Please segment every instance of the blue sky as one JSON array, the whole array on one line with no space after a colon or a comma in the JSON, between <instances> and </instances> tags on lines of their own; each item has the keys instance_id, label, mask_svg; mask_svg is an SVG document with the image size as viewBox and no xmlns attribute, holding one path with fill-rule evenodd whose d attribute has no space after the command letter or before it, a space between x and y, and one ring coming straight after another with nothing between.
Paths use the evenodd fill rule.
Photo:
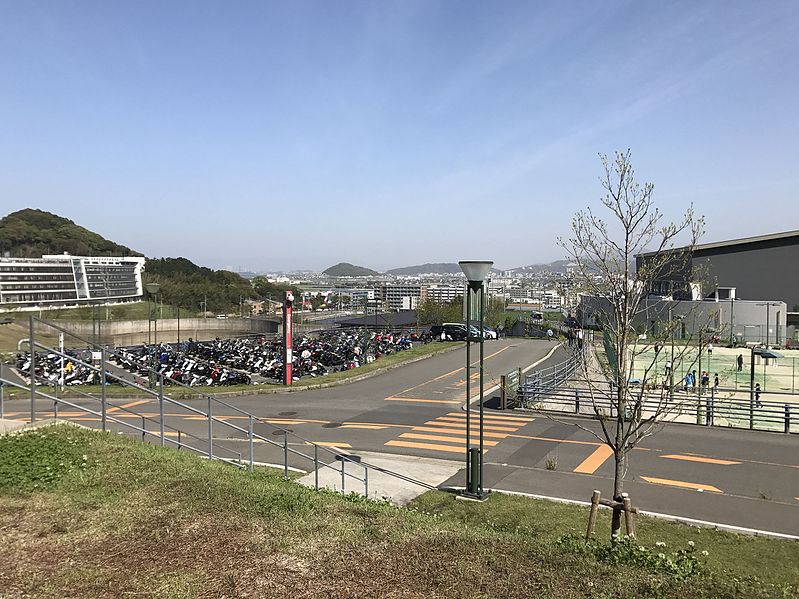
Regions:
<instances>
[{"instance_id":1,"label":"blue sky","mask_svg":"<svg viewBox=\"0 0 799 599\"><path fill-rule=\"evenodd\" d=\"M638 178L655 184L655 202L674 219L691 203L707 218L705 242L799 228L799 35L798 2L445 2L403 0L395 2L108 2L0 2L0 207L4 213L30 206L52 211L152 256L184 256L206 266L268 270L298 268L322 269L341 260L379 269L473 257L493 259L502 268L562 258L555 238L567 235L572 213L599 201L600 154L631 147Z\"/></svg>"}]
</instances>

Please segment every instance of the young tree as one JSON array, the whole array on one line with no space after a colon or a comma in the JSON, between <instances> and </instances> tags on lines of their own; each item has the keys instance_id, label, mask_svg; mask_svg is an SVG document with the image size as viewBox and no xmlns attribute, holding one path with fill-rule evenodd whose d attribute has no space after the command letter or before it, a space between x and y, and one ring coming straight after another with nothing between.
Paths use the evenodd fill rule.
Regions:
<instances>
[{"instance_id":1,"label":"young tree","mask_svg":"<svg viewBox=\"0 0 799 599\"><path fill-rule=\"evenodd\" d=\"M694 275L690 271L692 250L702 232L704 221L689 207L679 222L664 222L663 216L653 203L653 184L640 184L636 181L629 151L616 153L613 159L600 155L605 173L600 179L605 195L600 201L610 214L606 221L590 208L575 214L571 226L571 238L559 242L575 265L579 283L584 293L597 300L605 342L606 358L595 363L587 359L580 377L580 384L588 394L601 428L599 432L577 423L579 427L610 447L614 460L614 498L620 501L628 454L641 440L655 432L675 409L673 370L676 361L682 358L691 344L674 348L674 332L679 323L664 299L659 307L647 298L657 282L681 272L689 285ZM653 389L652 382L658 379L658 353L665 351L671 358L671 379ZM649 342L641 344L635 327L646 311L645 330L650 326L652 314L657 314L658 325L647 331ZM612 524L612 536L617 537L621 529L620 513L615 511ZM600 406L601 397L607 398L608 380L610 384L610 412ZM646 260L639 260L638 268L632 267L637 255L646 253ZM683 247L675 249L677 241L684 241ZM639 374L643 362L643 377Z\"/></svg>"}]
</instances>

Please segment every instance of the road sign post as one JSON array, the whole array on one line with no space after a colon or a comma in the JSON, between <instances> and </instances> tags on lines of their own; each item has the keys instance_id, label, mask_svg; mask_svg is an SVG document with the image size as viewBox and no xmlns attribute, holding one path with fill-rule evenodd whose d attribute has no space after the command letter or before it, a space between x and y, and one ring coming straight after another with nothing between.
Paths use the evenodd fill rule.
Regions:
<instances>
[{"instance_id":1,"label":"road sign post","mask_svg":"<svg viewBox=\"0 0 799 599\"><path fill-rule=\"evenodd\" d=\"M293 324L292 317L294 296L291 291L287 291L285 297L283 308L283 352L284 374L284 384L288 386L292 385L292 362L293 358L292 351Z\"/></svg>"}]
</instances>

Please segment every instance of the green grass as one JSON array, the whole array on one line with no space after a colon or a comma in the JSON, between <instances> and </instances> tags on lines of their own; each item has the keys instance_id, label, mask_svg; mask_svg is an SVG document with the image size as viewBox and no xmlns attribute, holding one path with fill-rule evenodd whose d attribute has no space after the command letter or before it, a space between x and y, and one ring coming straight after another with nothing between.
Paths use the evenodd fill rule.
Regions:
<instances>
[{"instance_id":1,"label":"green grass","mask_svg":"<svg viewBox=\"0 0 799 599\"><path fill-rule=\"evenodd\" d=\"M706 573L683 580L655 567L610 561L574 546L556 544L555 538L572 530L581 532L586 510L495 495L485 504L466 504L440 492L418 498L410 510L329 492L317 493L267 472L250 473L184 453L132 441L125 437L61 425L0 439L0 480L9 480L0 489L0 586L4 597L95 597L121 596L171 597L490 597L627 598L650 597L710 598L791 597L795 590L745 578L759 564L773 582L796 581L797 544L681 529L666 523L641 521L642 543L661 538L676 547L691 535L718 555L708 557ZM61 464L53 477L46 467Z\"/></svg>"},{"instance_id":2,"label":"green grass","mask_svg":"<svg viewBox=\"0 0 799 599\"><path fill-rule=\"evenodd\" d=\"M766 582L779 585L796 585L799 581L799 542L778 540L744 535L674 523L662 519L639 516L637 522L637 541L648 547L656 547L658 542L665 543L665 550L672 551L687 547L690 541L694 541L697 551L707 551L708 555L703 560L708 570L719 577L757 577ZM441 492L429 492L414 500L408 507L427 513L438 514L440 518L470 526L481 526L508 532L518 531L544 542L551 543L568 533L584 536L587 523L587 508L572 505L501 494L497 494L484 504L451 500L451 495ZM595 535L600 536L609 535L611 510L600 510Z\"/></svg>"}]
</instances>

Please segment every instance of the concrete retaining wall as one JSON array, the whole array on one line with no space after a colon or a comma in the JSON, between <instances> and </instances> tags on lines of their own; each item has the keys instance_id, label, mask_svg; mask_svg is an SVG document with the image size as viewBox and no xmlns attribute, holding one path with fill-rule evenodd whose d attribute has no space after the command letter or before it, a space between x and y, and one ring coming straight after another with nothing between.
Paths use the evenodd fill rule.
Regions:
<instances>
[{"instance_id":1,"label":"concrete retaining wall","mask_svg":"<svg viewBox=\"0 0 799 599\"><path fill-rule=\"evenodd\" d=\"M77 321L65 320L53 321L56 325L79 337L92 341L96 339L103 343L118 345L130 345L149 342L174 342L187 339L191 337L196 340L205 340L217 337L227 337L256 334L273 335L279 331L279 321L254 318L230 318L226 319L208 318L190 318L183 319L160 319L151 323L146 320L120 321ZM51 335L58 333L51 327L42 323L36 323L36 333ZM67 345L73 345L75 340L68 340Z\"/></svg>"}]
</instances>

